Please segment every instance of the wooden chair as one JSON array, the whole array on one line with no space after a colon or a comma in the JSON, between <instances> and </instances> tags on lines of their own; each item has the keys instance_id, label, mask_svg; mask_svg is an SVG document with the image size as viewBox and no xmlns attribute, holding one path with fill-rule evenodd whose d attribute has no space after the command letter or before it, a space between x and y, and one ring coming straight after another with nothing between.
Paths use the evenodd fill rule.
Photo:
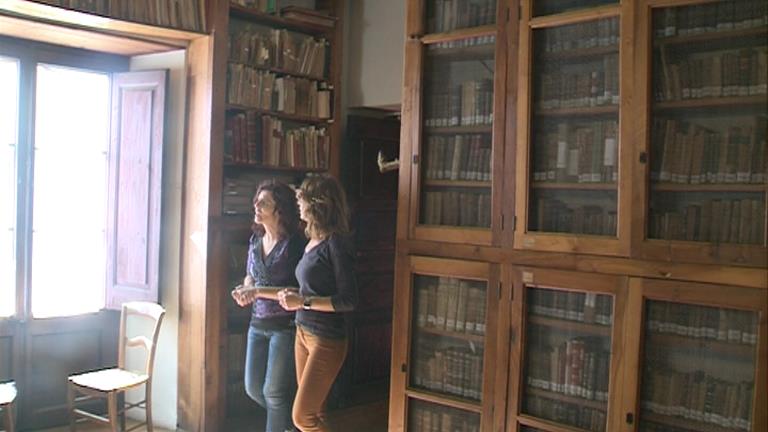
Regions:
<instances>
[{"instance_id":1,"label":"wooden chair","mask_svg":"<svg viewBox=\"0 0 768 432\"><path fill-rule=\"evenodd\" d=\"M4 412L4 424L5 432L15 432L14 406L17 393L14 381L9 382L0 384L0 412Z\"/></svg>"},{"instance_id":2,"label":"wooden chair","mask_svg":"<svg viewBox=\"0 0 768 432\"><path fill-rule=\"evenodd\" d=\"M125 432L133 430L146 424L147 431L152 432L151 387L153 366L159 332L165 310L157 304L145 302L129 302L123 304L122 308L119 335L118 367L68 376L68 406L70 414L70 430L75 432L77 421L83 419L109 424L112 432L117 432L124 427L125 413L131 408L143 408L146 412L146 422L134 425ZM130 338L126 337L126 322L131 315L153 320L153 327L151 339L143 335ZM146 349L147 359L144 371L130 371L125 368L126 350L135 347ZM77 408L75 404L96 398L107 399L107 417ZM145 397L142 401L127 405L123 402L118 411L118 398L124 397L124 391L145 384Z\"/></svg>"}]
</instances>

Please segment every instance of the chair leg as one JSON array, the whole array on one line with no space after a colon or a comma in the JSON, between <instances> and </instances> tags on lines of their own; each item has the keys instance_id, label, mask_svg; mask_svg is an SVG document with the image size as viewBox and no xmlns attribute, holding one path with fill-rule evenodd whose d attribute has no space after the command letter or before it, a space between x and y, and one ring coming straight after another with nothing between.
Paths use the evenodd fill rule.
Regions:
<instances>
[{"instance_id":1,"label":"chair leg","mask_svg":"<svg viewBox=\"0 0 768 432\"><path fill-rule=\"evenodd\" d=\"M121 412L119 416L120 426L120 431L126 431L126 423L127 413L125 410L125 404L126 396L125 392L120 392L118 395L118 400L117 402Z\"/></svg>"},{"instance_id":2,"label":"chair leg","mask_svg":"<svg viewBox=\"0 0 768 432\"><path fill-rule=\"evenodd\" d=\"M152 407L151 390L151 386L148 382L145 386L145 398L146 424L146 428L147 432L153 432Z\"/></svg>"},{"instance_id":3,"label":"chair leg","mask_svg":"<svg viewBox=\"0 0 768 432\"><path fill-rule=\"evenodd\" d=\"M67 389L67 401L69 421L69 428L70 432L76 432L76 415L74 411L75 407L75 402L74 404L75 396L75 391L74 387L71 382L68 382Z\"/></svg>"},{"instance_id":4,"label":"chair leg","mask_svg":"<svg viewBox=\"0 0 768 432\"><path fill-rule=\"evenodd\" d=\"M107 404L108 402L108 416L110 427L112 432L119 432L119 427L117 407L117 396L116 392L112 392L108 394Z\"/></svg>"},{"instance_id":5,"label":"chair leg","mask_svg":"<svg viewBox=\"0 0 768 432\"><path fill-rule=\"evenodd\" d=\"M15 403L11 403L4 407L5 413L5 427L6 431L11 432L15 432L14 404Z\"/></svg>"}]
</instances>

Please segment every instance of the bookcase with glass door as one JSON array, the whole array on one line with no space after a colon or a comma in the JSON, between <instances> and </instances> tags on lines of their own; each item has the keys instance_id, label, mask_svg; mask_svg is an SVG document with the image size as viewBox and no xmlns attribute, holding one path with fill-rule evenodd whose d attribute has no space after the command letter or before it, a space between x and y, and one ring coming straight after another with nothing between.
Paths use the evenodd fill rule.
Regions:
<instances>
[{"instance_id":1,"label":"bookcase with glass door","mask_svg":"<svg viewBox=\"0 0 768 432\"><path fill-rule=\"evenodd\" d=\"M766 209L768 189L768 171L766 161L768 122L768 6L765 1L744 1L710 2L638 2L636 7L641 37L637 39L639 64L647 65L648 80L637 80L639 100L636 109L644 136L645 147L641 149L642 162L639 171L645 173L644 207L645 229L642 256L652 259L674 259L737 265L765 266L768 259L766 251Z\"/></svg>"},{"instance_id":2,"label":"bookcase with glass door","mask_svg":"<svg viewBox=\"0 0 768 432\"><path fill-rule=\"evenodd\" d=\"M409 336L394 339L390 407L389 430L427 431L436 430L475 432L487 430L491 427L492 406L495 384L492 363L495 353L496 315L494 306L499 284L498 268L489 264L421 257L407 257L401 264L410 270L401 275L399 283L408 287L408 295L399 298L394 310L393 333Z\"/></svg>"},{"instance_id":3,"label":"bookcase with glass door","mask_svg":"<svg viewBox=\"0 0 768 432\"><path fill-rule=\"evenodd\" d=\"M514 240L515 247L523 249L627 255L628 251L629 225L618 222L629 214L630 200L626 143L628 131L622 119L626 106L631 55L626 48L632 29L627 6L617 1L602 0L582 2L554 1L521 2L518 111L516 166L516 222Z\"/></svg>"},{"instance_id":4,"label":"bookcase with glass door","mask_svg":"<svg viewBox=\"0 0 768 432\"><path fill-rule=\"evenodd\" d=\"M410 235L415 238L441 238L447 241L482 244L492 244L492 232L500 232L500 213L492 211L500 206L500 181L505 113L507 54L506 0L480 0L476 1L427 1L420 10L408 13L416 18L408 22L410 38L406 43L406 83L413 83L406 87L403 121L403 146L412 150L410 171L412 180L410 184L411 208L409 217Z\"/></svg>"}]
</instances>

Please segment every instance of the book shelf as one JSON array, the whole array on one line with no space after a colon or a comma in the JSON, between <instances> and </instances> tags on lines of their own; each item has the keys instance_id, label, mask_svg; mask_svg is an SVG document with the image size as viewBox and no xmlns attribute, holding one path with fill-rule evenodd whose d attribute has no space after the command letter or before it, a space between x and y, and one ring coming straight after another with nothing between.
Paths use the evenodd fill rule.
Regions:
<instances>
[{"instance_id":1,"label":"book shelf","mask_svg":"<svg viewBox=\"0 0 768 432\"><path fill-rule=\"evenodd\" d=\"M766 136L768 132L767 70L768 6L759 1L635 0L561 0L498 2L496 21L452 26L440 23L458 9L480 4L481 0L407 1L402 150L399 191L407 191L407 202L399 202L394 323L405 319L395 331L392 372L389 429L397 431L440 430L441 406L468 420L479 412L480 430L561 432L582 430L667 432L765 430L768 415L753 407L766 405L768 343L763 316L768 281ZM500 285L487 278L488 316L493 316L497 331L483 335L483 376L505 384L483 389L480 404L431 383L427 366L414 376L420 358L432 359L440 344L479 344L478 336L430 324L430 297L462 303L460 290L439 288L468 278L457 270L462 264L498 266ZM697 369L713 369L704 379L725 381L731 366L745 377L719 387L734 412L752 407L748 427L743 416L707 421L662 410L643 410L655 371L676 370L683 381ZM494 79L491 123L463 124L464 95L458 82ZM479 179L464 146L478 139L493 155L488 179ZM468 212L485 206L461 196L471 192L490 193L490 225L466 223ZM706 328L704 310L724 311L724 318ZM488 399L494 399L491 417L484 410ZM416 270L414 260L435 264ZM477 42L492 37L493 48ZM469 367L461 376L470 379Z\"/></svg>"},{"instance_id":2,"label":"book shelf","mask_svg":"<svg viewBox=\"0 0 768 432\"><path fill-rule=\"evenodd\" d=\"M275 2L230 2L219 14L216 24L223 55L217 57L218 80L222 98L214 113L221 121L222 140L214 145L212 151L218 163L212 183L220 183L221 187L212 187L212 200L219 200L218 213L211 216L215 240L210 247L216 257L217 290L221 294L221 331L224 350L220 371L219 426L226 428L226 420L250 415L256 405L243 394L242 375L250 308L239 308L231 299L228 292L244 278L246 253L253 213L252 198L259 183L267 178L298 185L305 176L315 173L339 174L340 133L341 21L337 18L343 9L343 2L317 0L314 4L319 13L328 15L330 26L285 16L275 8Z\"/></svg>"},{"instance_id":3,"label":"book shelf","mask_svg":"<svg viewBox=\"0 0 768 432\"><path fill-rule=\"evenodd\" d=\"M768 69L766 58L768 54L768 11L765 5L754 2L724 2L650 8L647 15L650 44L642 51L650 63L650 86L641 94L647 94L649 108L647 222L644 256L659 258L671 254L681 255L691 260L711 260L714 255L721 261L745 264L765 263L767 174L766 165L766 137L768 129Z\"/></svg>"}]
</instances>

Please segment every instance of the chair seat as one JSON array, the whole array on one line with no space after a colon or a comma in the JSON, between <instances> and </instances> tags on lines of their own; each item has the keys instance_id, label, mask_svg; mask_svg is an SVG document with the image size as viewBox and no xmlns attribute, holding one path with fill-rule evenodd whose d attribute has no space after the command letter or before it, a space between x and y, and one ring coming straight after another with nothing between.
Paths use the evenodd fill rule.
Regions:
<instances>
[{"instance_id":1,"label":"chair seat","mask_svg":"<svg viewBox=\"0 0 768 432\"><path fill-rule=\"evenodd\" d=\"M112 368L70 376L69 380L77 386L93 389L106 392L129 388L143 383L147 381L149 376L145 374L141 374L117 368Z\"/></svg>"},{"instance_id":2,"label":"chair seat","mask_svg":"<svg viewBox=\"0 0 768 432\"><path fill-rule=\"evenodd\" d=\"M8 405L8 404L14 403L17 393L14 381L6 383L0 384L0 406Z\"/></svg>"}]
</instances>

